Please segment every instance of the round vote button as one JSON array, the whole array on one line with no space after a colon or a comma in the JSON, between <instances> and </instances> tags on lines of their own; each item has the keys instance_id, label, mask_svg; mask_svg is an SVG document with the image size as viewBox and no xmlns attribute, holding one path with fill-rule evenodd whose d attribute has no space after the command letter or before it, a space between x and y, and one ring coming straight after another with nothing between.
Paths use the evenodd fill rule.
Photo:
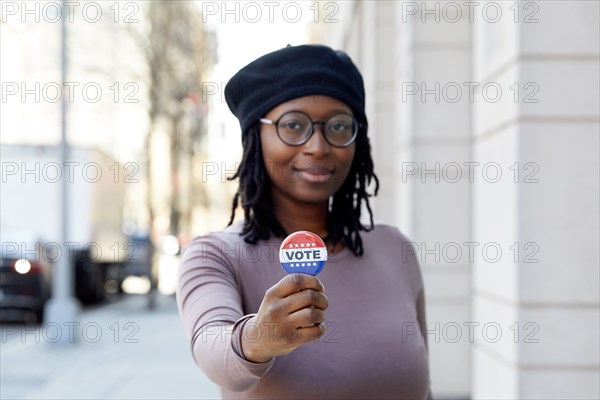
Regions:
<instances>
[{"instance_id":1,"label":"round vote button","mask_svg":"<svg viewBox=\"0 0 600 400\"><path fill-rule=\"evenodd\" d=\"M298 231L291 234L285 238L280 247L279 255L281 264L287 273L303 273L315 276L323 269L327 259L327 249L322 239L317 235L308 231Z\"/></svg>"}]
</instances>

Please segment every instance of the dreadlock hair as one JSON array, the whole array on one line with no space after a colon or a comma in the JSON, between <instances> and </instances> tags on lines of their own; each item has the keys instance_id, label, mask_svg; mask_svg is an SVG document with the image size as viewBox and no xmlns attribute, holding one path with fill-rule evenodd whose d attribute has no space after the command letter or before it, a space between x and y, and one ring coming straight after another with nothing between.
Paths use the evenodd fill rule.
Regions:
<instances>
[{"instance_id":1,"label":"dreadlock hair","mask_svg":"<svg viewBox=\"0 0 600 400\"><path fill-rule=\"evenodd\" d=\"M357 256L361 256L363 252L362 240L358 231L370 231L374 227L372 211L368 199L378 193L379 181L374 171L366 123L359 130L356 140L356 149L349 173L342 185L330 200L330 207L327 219L327 236L323 239L334 246L341 241ZM233 223L236 209L240 202L244 212L244 225L241 233L246 243L255 244L260 240L266 240L272 235L283 238L288 235L274 214L271 193L271 181L264 164L260 140L260 123L251 126L242 137L243 153L242 160L235 174L227 180L239 179L239 186L232 203L232 210L228 226ZM369 213L370 227L365 227L360 221L363 200ZM374 179L375 185L373 194L367 193L367 188Z\"/></svg>"}]
</instances>

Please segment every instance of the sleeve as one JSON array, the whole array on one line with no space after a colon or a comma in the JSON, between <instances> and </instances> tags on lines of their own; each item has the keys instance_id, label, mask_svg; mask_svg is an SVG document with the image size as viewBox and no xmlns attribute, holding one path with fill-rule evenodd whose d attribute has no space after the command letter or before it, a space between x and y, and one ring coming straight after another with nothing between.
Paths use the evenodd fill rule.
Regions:
<instances>
[{"instance_id":1,"label":"sleeve","mask_svg":"<svg viewBox=\"0 0 600 400\"><path fill-rule=\"evenodd\" d=\"M257 381L269 371L275 360L264 363L256 363L245 360L241 346L241 336L244 325L254 314L244 315L239 287L234 270L223 251L225 242L212 235L195 238L184 253L179 272L177 294L177 302L184 329L191 346L192 355L196 363L210 379L227 390L239 392L250 389Z\"/></svg>"}]
</instances>

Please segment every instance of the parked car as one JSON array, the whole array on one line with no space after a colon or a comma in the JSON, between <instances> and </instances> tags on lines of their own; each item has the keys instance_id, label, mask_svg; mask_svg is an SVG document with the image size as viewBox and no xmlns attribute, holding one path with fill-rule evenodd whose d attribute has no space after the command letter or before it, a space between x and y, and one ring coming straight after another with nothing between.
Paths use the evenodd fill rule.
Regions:
<instances>
[{"instance_id":1,"label":"parked car","mask_svg":"<svg viewBox=\"0 0 600 400\"><path fill-rule=\"evenodd\" d=\"M51 294L51 266L43 260L33 258L16 258L2 254L0 266L0 322L9 322L41 323L43 319L44 306Z\"/></svg>"}]
</instances>

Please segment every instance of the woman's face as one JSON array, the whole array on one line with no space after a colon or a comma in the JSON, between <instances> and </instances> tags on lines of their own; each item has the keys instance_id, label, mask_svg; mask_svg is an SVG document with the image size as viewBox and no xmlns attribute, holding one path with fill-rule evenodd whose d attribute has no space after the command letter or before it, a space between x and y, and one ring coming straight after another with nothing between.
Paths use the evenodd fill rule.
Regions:
<instances>
[{"instance_id":1,"label":"woman's face","mask_svg":"<svg viewBox=\"0 0 600 400\"><path fill-rule=\"evenodd\" d=\"M289 146L278 137L275 125L262 124L260 135L263 158L267 172L271 179L274 200L278 197L283 196L293 201L308 203L324 203L341 187L349 172L355 151L355 143L343 148L331 146L324 138L321 124L314 125L314 132L307 142L299 146ZM273 121L277 120L285 113L291 111L300 111L306 114L314 121L323 121L340 112L352 114L351 109L344 103L330 97L318 95L301 97L281 104L271 110L264 117Z\"/></svg>"}]
</instances>

